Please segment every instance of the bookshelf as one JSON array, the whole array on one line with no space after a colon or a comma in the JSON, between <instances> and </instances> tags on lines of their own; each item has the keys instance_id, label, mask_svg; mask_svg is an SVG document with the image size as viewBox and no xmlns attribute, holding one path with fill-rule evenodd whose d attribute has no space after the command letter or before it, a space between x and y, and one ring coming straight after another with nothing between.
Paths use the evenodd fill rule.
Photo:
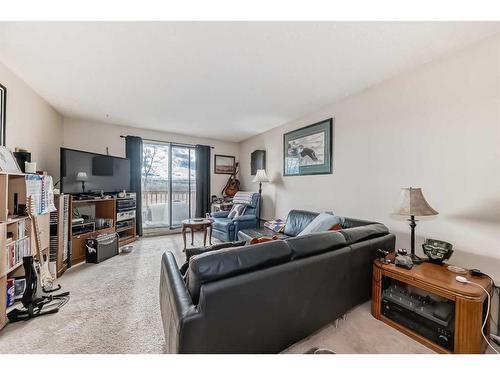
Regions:
<instances>
[{"instance_id":1,"label":"bookshelf","mask_svg":"<svg viewBox=\"0 0 500 375\"><path fill-rule=\"evenodd\" d=\"M27 203L25 174L19 173L11 173L0 172L0 330L7 324L6 292L8 280L24 275L22 257L28 255L35 255L36 252L31 220L25 214L23 210ZM37 217L40 230L40 240L42 248L42 252L48 256L49 242L49 214L44 214ZM16 205L18 210L23 212L16 212Z\"/></svg>"}]
</instances>

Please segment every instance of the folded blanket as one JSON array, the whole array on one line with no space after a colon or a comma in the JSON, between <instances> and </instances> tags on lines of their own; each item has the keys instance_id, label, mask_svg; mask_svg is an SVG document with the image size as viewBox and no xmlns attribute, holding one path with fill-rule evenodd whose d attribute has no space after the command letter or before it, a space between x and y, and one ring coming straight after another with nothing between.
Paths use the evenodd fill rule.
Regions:
<instances>
[{"instance_id":1,"label":"folded blanket","mask_svg":"<svg viewBox=\"0 0 500 375\"><path fill-rule=\"evenodd\" d=\"M256 193L252 192L244 192L240 191L235 194L235 195L232 202L235 204L241 204L250 205L252 202L253 195Z\"/></svg>"}]
</instances>

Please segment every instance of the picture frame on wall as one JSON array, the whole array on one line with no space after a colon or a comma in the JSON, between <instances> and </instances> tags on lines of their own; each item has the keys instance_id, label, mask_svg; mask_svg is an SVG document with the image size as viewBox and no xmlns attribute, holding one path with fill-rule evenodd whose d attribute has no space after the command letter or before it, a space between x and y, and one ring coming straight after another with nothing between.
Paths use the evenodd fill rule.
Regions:
<instances>
[{"instance_id":1,"label":"picture frame on wall","mask_svg":"<svg viewBox=\"0 0 500 375\"><path fill-rule=\"evenodd\" d=\"M333 120L331 118L284 134L283 143L283 175L287 176L332 174L332 143Z\"/></svg>"},{"instance_id":2,"label":"picture frame on wall","mask_svg":"<svg viewBox=\"0 0 500 375\"><path fill-rule=\"evenodd\" d=\"M20 173L22 172L18 164L16 159L13 154L8 148L4 146L0 146L0 171L10 173Z\"/></svg>"},{"instance_id":3,"label":"picture frame on wall","mask_svg":"<svg viewBox=\"0 0 500 375\"><path fill-rule=\"evenodd\" d=\"M6 139L6 106L7 94L7 90L4 86L0 84L0 146L5 146L6 144L5 137Z\"/></svg>"},{"instance_id":4,"label":"picture frame on wall","mask_svg":"<svg viewBox=\"0 0 500 375\"><path fill-rule=\"evenodd\" d=\"M266 170L266 151L264 150L255 150L255 151L251 153L251 176L255 176L257 172L257 170L262 169Z\"/></svg>"},{"instance_id":5,"label":"picture frame on wall","mask_svg":"<svg viewBox=\"0 0 500 375\"><path fill-rule=\"evenodd\" d=\"M219 155L215 154L214 157L214 173L217 174L234 174L235 170L236 163L235 158L234 156L223 155Z\"/></svg>"}]
</instances>

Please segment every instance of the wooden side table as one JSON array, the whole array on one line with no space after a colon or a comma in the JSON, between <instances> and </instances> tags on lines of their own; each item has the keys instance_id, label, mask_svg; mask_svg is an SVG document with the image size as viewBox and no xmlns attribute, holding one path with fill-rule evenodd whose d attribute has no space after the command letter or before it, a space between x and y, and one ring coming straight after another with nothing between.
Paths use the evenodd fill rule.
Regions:
<instances>
[{"instance_id":1,"label":"wooden side table","mask_svg":"<svg viewBox=\"0 0 500 375\"><path fill-rule=\"evenodd\" d=\"M209 244L212 245L211 239L212 237L212 226L213 220L209 219L187 219L182 221L182 233L183 237L184 247L183 251L187 250L186 249L186 233L189 228L191 232L191 245L194 246L194 231L204 231L204 247L206 247L207 233L207 229L210 229L209 234Z\"/></svg>"},{"instance_id":2,"label":"wooden side table","mask_svg":"<svg viewBox=\"0 0 500 375\"><path fill-rule=\"evenodd\" d=\"M481 331L485 301L487 297L485 292L478 286L471 284L463 284L455 280L457 274L448 270L446 265L439 265L426 262L416 266L409 270L397 267L393 264L384 264L375 259L373 269L372 298L372 315L376 318L391 326L433 350L439 353L453 353L457 354L476 353L484 353L488 345L482 336ZM454 347L452 351L448 350L414 331L384 315L381 310L384 284L392 280L396 280L403 285L407 285L444 298L454 302ZM481 285L491 294L492 282L488 277L474 277L468 274L464 276L469 280ZM485 335L489 337L489 316Z\"/></svg>"}]
</instances>

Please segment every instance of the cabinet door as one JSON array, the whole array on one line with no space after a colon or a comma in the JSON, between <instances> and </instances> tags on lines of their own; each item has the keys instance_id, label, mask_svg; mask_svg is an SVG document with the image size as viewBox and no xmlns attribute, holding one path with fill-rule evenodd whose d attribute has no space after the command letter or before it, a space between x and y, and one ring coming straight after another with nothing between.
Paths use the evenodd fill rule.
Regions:
<instances>
[{"instance_id":1,"label":"cabinet door","mask_svg":"<svg viewBox=\"0 0 500 375\"><path fill-rule=\"evenodd\" d=\"M91 238L89 237L95 236L95 233L87 233L85 234L73 236L72 243L72 264L74 265L85 261L86 255L86 247L85 243L86 239Z\"/></svg>"}]
</instances>

